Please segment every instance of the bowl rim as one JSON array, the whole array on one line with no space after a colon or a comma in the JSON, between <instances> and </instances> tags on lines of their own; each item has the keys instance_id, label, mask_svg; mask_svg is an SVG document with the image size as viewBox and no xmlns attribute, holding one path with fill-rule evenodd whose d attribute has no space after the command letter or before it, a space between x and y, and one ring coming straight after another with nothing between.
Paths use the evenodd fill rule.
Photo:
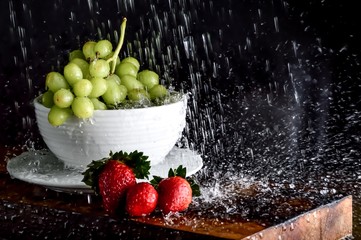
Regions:
<instances>
[{"instance_id":1,"label":"bowl rim","mask_svg":"<svg viewBox=\"0 0 361 240\"><path fill-rule=\"evenodd\" d=\"M189 98L189 93L184 93L180 92L181 96L179 100L180 101L177 101L161 105L158 105L146 107L129 108L123 109L113 109L99 110L101 109L94 110L94 112L98 112L100 113L114 111L128 111L126 112L133 111L144 111L145 109L160 108L167 106L171 106L183 102ZM41 105L40 99L43 94L43 93L33 99L33 101L32 101L34 106L36 105L44 109L49 109L50 111L50 108L45 107L42 103Z\"/></svg>"}]
</instances>

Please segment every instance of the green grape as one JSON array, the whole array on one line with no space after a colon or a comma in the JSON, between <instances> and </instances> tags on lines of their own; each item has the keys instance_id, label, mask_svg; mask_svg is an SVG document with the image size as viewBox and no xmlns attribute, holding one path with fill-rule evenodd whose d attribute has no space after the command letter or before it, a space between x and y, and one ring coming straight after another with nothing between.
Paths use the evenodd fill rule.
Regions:
<instances>
[{"instance_id":1,"label":"green grape","mask_svg":"<svg viewBox=\"0 0 361 240\"><path fill-rule=\"evenodd\" d=\"M54 105L54 103L53 98L54 94L53 92L49 90L42 94L41 98L41 102L45 107L50 108Z\"/></svg>"},{"instance_id":2,"label":"green grape","mask_svg":"<svg viewBox=\"0 0 361 240\"><path fill-rule=\"evenodd\" d=\"M144 70L140 72L139 72L137 76L137 78L148 90L152 88L154 86L159 84L159 77L157 73L153 71L149 70Z\"/></svg>"},{"instance_id":3,"label":"green grape","mask_svg":"<svg viewBox=\"0 0 361 240\"><path fill-rule=\"evenodd\" d=\"M168 90L162 85L156 85L152 87L149 91L150 99L153 100L158 98L162 98L168 95Z\"/></svg>"},{"instance_id":4,"label":"green grape","mask_svg":"<svg viewBox=\"0 0 361 240\"><path fill-rule=\"evenodd\" d=\"M100 40L95 44L94 49L95 52L97 57L100 58L104 58L108 56L111 53L113 48L112 43L108 40Z\"/></svg>"},{"instance_id":5,"label":"green grape","mask_svg":"<svg viewBox=\"0 0 361 240\"><path fill-rule=\"evenodd\" d=\"M88 97L92 98L96 98L99 97L105 93L107 89L107 80L106 80L103 78L92 78L90 81L93 87L92 86L92 90Z\"/></svg>"},{"instance_id":6,"label":"green grape","mask_svg":"<svg viewBox=\"0 0 361 240\"><path fill-rule=\"evenodd\" d=\"M72 110L69 108L59 108L59 107L55 105L53 106L52 106L48 114L48 122L53 126L59 126L63 124L71 115L72 117Z\"/></svg>"},{"instance_id":7,"label":"green grape","mask_svg":"<svg viewBox=\"0 0 361 240\"><path fill-rule=\"evenodd\" d=\"M121 84L121 80L116 74L112 74L110 75L105 79L108 81L113 81L117 83L119 86Z\"/></svg>"},{"instance_id":8,"label":"green grape","mask_svg":"<svg viewBox=\"0 0 361 240\"><path fill-rule=\"evenodd\" d=\"M94 48L96 44L96 42L94 41L89 41L85 43L82 48L82 51L85 57L85 60L90 61L94 60L95 58L96 60L96 55L94 49Z\"/></svg>"},{"instance_id":9,"label":"green grape","mask_svg":"<svg viewBox=\"0 0 361 240\"><path fill-rule=\"evenodd\" d=\"M74 50L69 53L69 57L68 58L69 62L76 58L82 59L85 60L85 57L82 51L83 50L77 49L75 50Z\"/></svg>"},{"instance_id":10,"label":"green grape","mask_svg":"<svg viewBox=\"0 0 361 240\"><path fill-rule=\"evenodd\" d=\"M91 81L86 79L82 79L74 84L73 89L73 93L74 91L75 96L80 97L85 97L89 95L92 91L93 86L92 85Z\"/></svg>"},{"instance_id":11,"label":"green grape","mask_svg":"<svg viewBox=\"0 0 361 240\"><path fill-rule=\"evenodd\" d=\"M128 56L130 57L127 57L121 60L123 61L120 62L127 62L132 63L136 68L138 72L140 68L140 64L139 62L136 58L132 57Z\"/></svg>"},{"instance_id":12,"label":"green grape","mask_svg":"<svg viewBox=\"0 0 361 240\"><path fill-rule=\"evenodd\" d=\"M127 96L128 91L127 88L123 85L119 85L119 89L121 90L122 94L123 97L124 95L123 101Z\"/></svg>"},{"instance_id":13,"label":"green grape","mask_svg":"<svg viewBox=\"0 0 361 240\"><path fill-rule=\"evenodd\" d=\"M88 78L90 74L89 73L89 64L86 60L78 58L75 58L70 61L72 63L74 63L79 66L83 74L83 78Z\"/></svg>"},{"instance_id":14,"label":"green grape","mask_svg":"<svg viewBox=\"0 0 361 240\"><path fill-rule=\"evenodd\" d=\"M90 98L90 99L92 102L94 106L94 110L106 110L107 108L106 104L101 101L97 98Z\"/></svg>"},{"instance_id":15,"label":"green grape","mask_svg":"<svg viewBox=\"0 0 361 240\"><path fill-rule=\"evenodd\" d=\"M113 81L107 81L107 90L102 96L102 97L104 101L107 105L115 105L121 102L125 99L127 95L127 91L126 88L122 87Z\"/></svg>"},{"instance_id":16,"label":"green grape","mask_svg":"<svg viewBox=\"0 0 361 240\"><path fill-rule=\"evenodd\" d=\"M91 76L93 77L97 77L104 78L108 76L110 72L110 67L109 63L105 60L101 59L99 59L92 61L89 65L89 71Z\"/></svg>"},{"instance_id":17,"label":"green grape","mask_svg":"<svg viewBox=\"0 0 361 240\"><path fill-rule=\"evenodd\" d=\"M91 100L87 97L75 97L71 106L71 107L74 113L74 115L78 117L79 118L90 118L93 114L94 110L94 106Z\"/></svg>"},{"instance_id":18,"label":"green grape","mask_svg":"<svg viewBox=\"0 0 361 240\"><path fill-rule=\"evenodd\" d=\"M83 79L83 74L81 68L76 64L72 62L69 62L64 68L64 76L68 83L72 86L78 81L82 79Z\"/></svg>"},{"instance_id":19,"label":"green grape","mask_svg":"<svg viewBox=\"0 0 361 240\"><path fill-rule=\"evenodd\" d=\"M146 90L142 89L133 89L128 92L128 96L129 100L136 101L140 101L149 100L150 97L148 92Z\"/></svg>"},{"instance_id":20,"label":"green grape","mask_svg":"<svg viewBox=\"0 0 361 240\"><path fill-rule=\"evenodd\" d=\"M125 75L130 75L134 77L136 77L138 73L138 69L132 63L128 62L121 62L116 68L115 73L121 78Z\"/></svg>"},{"instance_id":21,"label":"green grape","mask_svg":"<svg viewBox=\"0 0 361 240\"><path fill-rule=\"evenodd\" d=\"M46 78L46 82L45 84L48 89L54 93L55 92L62 88L66 88L65 89L69 88L69 85L67 81L62 74L61 74L57 72L51 72L47 74Z\"/></svg>"},{"instance_id":22,"label":"green grape","mask_svg":"<svg viewBox=\"0 0 361 240\"><path fill-rule=\"evenodd\" d=\"M61 89L54 93L53 100L55 105L60 108L66 108L70 107L73 101L74 97L73 93L68 89Z\"/></svg>"},{"instance_id":23,"label":"green grape","mask_svg":"<svg viewBox=\"0 0 361 240\"><path fill-rule=\"evenodd\" d=\"M127 89L129 91L135 88L138 89L144 89L144 85L133 76L128 75L124 75L126 76L121 77L121 84L125 86Z\"/></svg>"}]
</instances>

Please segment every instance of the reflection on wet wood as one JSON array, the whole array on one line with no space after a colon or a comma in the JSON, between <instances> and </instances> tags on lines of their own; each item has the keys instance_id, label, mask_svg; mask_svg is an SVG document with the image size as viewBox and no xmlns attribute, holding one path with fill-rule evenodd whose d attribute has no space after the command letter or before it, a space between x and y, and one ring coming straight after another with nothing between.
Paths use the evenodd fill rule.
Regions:
<instances>
[{"instance_id":1,"label":"reflection on wet wood","mask_svg":"<svg viewBox=\"0 0 361 240\"><path fill-rule=\"evenodd\" d=\"M269 239L282 239L315 240L325 239L334 240L343 238L352 235L352 197L349 196L342 199L309 211L277 225L267 227L254 221L245 221L241 219L215 219L189 214L179 217L176 216L167 218L161 217L149 217L134 220L163 227L204 234L229 239L250 239L254 240Z\"/></svg>"},{"instance_id":2,"label":"reflection on wet wood","mask_svg":"<svg viewBox=\"0 0 361 240\"><path fill-rule=\"evenodd\" d=\"M164 216L154 216L150 217L133 219L135 221L167 228L197 233L229 239L236 239L243 238L265 229L265 227L258 223L253 221L246 221L243 219L225 219L205 217L194 214L187 213L186 215L174 216L162 217Z\"/></svg>"},{"instance_id":3,"label":"reflection on wet wood","mask_svg":"<svg viewBox=\"0 0 361 240\"><path fill-rule=\"evenodd\" d=\"M352 197L348 196L338 201L333 202L329 204L321 206L313 210L309 211L283 223L273 226L262 231L247 237L243 240L250 239L254 240L269 239L287 239L310 240L332 240L341 239L352 235Z\"/></svg>"}]
</instances>

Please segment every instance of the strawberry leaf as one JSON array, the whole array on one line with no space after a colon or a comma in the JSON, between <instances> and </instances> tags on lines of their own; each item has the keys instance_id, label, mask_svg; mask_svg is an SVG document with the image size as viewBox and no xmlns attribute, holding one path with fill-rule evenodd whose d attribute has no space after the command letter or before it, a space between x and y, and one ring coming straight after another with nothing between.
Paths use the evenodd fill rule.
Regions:
<instances>
[{"instance_id":1,"label":"strawberry leaf","mask_svg":"<svg viewBox=\"0 0 361 240\"><path fill-rule=\"evenodd\" d=\"M150 161L148 160L148 156L143 155L143 152L134 151L129 153L121 151L120 152L112 153L111 154L110 158L112 159L121 161L129 167L132 168L136 178L141 179L148 179L150 167Z\"/></svg>"},{"instance_id":2,"label":"strawberry leaf","mask_svg":"<svg viewBox=\"0 0 361 240\"><path fill-rule=\"evenodd\" d=\"M189 177L186 178L186 179L189 183L191 187L192 191L192 196L200 196L201 194L199 185L194 181L195 180Z\"/></svg>"},{"instance_id":3,"label":"strawberry leaf","mask_svg":"<svg viewBox=\"0 0 361 240\"><path fill-rule=\"evenodd\" d=\"M159 182L160 183L163 179L164 178L157 176L153 176L153 178L154 179L150 180L150 184L156 189L158 189Z\"/></svg>"},{"instance_id":4,"label":"strawberry leaf","mask_svg":"<svg viewBox=\"0 0 361 240\"><path fill-rule=\"evenodd\" d=\"M81 174L84 175L84 176L82 180L85 184L91 187L95 192L96 193L98 193L98 179L100 172L101 172L108 161L110 159L106 158L104 158L100 160L94 160L88 165L87 166L87 170Z\"/></svg>"},{"instance_id":5,"label":"strawberry leaf","mask_svg":"<svg viewBox=\"0 0 361 240\"><path fill-rule=\"evenodd\" d=\"M186 178L186 168L181 165L176 169L170 169L168 173L168 177L172 177L177 176L184 178Z\"/></svg>"}]
</instances>

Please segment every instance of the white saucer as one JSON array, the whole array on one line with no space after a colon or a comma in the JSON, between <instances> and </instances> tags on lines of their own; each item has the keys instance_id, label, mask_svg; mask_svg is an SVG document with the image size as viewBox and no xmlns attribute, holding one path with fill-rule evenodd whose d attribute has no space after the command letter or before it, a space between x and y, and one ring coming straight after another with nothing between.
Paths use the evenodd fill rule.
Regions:
<instances>
[{"instance_id":1,"label":"white saucer","mask_svg":"<svg viewBox=\"0 0 361 240\"><path fill-rule=\"evenodd\" d=\"M58 159L48 150L42 150L38 151L33 151L25 152L8 161L7 166L7 170L11 177L30 183L44 186L45 187L57 191L73 193L91 193L93 192L91 188L81 181L83 178L82 171L79 169L69 168L65 167L63 162ZM203 165L202 159L200 155L189 149L174 147L170 153L166 157L164 161L150 168L150 179L154 176L167 177L170 168L176 168L181 165L186 168L188 177L201 169Z\"/></svg>"}]
</instances>

